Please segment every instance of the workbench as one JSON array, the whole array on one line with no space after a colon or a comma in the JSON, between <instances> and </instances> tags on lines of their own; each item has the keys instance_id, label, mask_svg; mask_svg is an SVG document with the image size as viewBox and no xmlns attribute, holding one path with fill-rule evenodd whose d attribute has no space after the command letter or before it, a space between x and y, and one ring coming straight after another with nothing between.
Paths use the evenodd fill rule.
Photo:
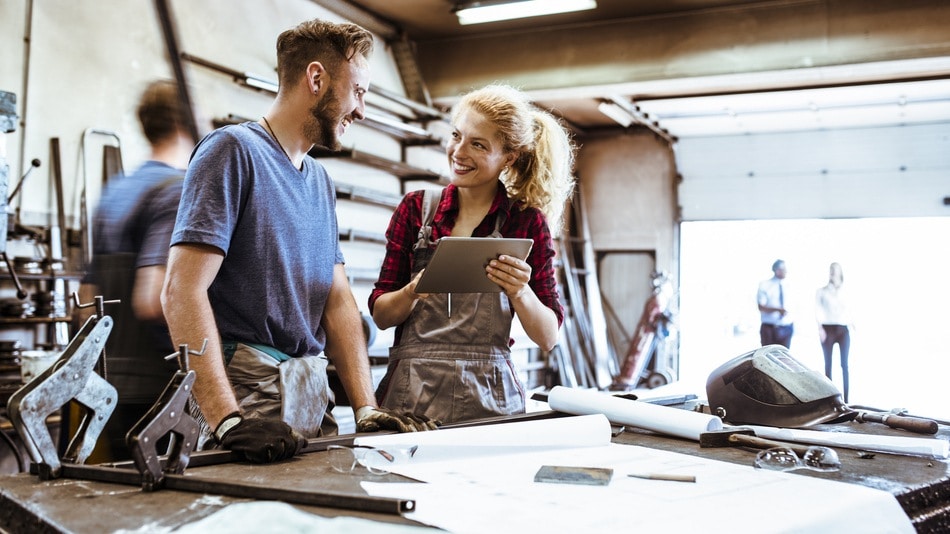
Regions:
<instances>
[{"instance_id":1,"label":"workbench","mask_svg":"<svg viewBox=\"0 0 950 534\"><path fill-rule=\"evenodd\" d=\"M797 470L794 474L851 483L882 490L892 493L913 523L918 532L937 533L950 531L950 461L917 456L911 456L876 452L868 458L862 458L857 451L844 448L836 448L842 463L841 471L827 473L808 470ZM756 450L738 447L726 448L700 448L698 443L683 439L668 437L627 427L614 441L619 443L634 444L686 454L713 458L738 464L751 465L755 457ZM832 425L816 425L810 429L834 432L851 432L910 437L925 437L894 429L878 424L850 422ZM927 437L950 438L950 429L942 425L937 435Z\"/></svg>"},{"instance_id":2,"label":"workbench","mask_svg":"<svg viewBox=\"0 0 950 534\"><path fill-rule=\"evenodd\" d=\"M43 481L34 475L24 473L0 478L0 529L12 532L101 532L130 531L167 532L210 515L229 504L247 501L243 499L166 490L144 492L136 487L109 483L64 479ZM818 477L871 487L892 493L919 532L947 532L950 528L950 461L922 457L878 453L864 459L852 450L838 448L842 463L841 472L825 473L803 470L794 472L803 476ZM269 465L230 463L189 468L185 475L229 481L241 481L302 490L341 492L356 495L366 495L359 483L365 480L380 482L407 481L398 475L342 474L330 469L325 452L319 451L301 455L285 462ZM743 448L701 448L696 442L627 427L612 439L613 443L640 446L751 466L756 451ZM397 514L369 513L326 507L294 505L300 510L326 517L349 516L394 524L412 525L411 521ZM906 432L875 424L844 423L819 427L830 431L871 433L908 436ZM496 418L487 422L525 420L529 417L544 418L562 416L556 412L542 412L509 418ZM618 511L617 527L630 526L625 516ZM946 439L950 434L942 425L937 437Z\"/></svg>"}]
</instances>

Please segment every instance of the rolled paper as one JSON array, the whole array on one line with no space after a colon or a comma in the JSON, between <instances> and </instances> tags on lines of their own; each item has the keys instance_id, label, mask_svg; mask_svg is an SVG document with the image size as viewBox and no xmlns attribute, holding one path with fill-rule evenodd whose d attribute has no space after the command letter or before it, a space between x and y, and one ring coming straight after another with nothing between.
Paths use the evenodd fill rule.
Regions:
<instances>
[{"instance_id":1,"label":"rolled paper","mask_svg":"<svg viewBox=\"0 0 950 534\"><path fill-rule=\"evenodd\" d=\"M578 415L604 414L611 423L632 426L660 433L698 441L701 433L722 430L723 426L722 420L717 416L616 397L608 393L587 389L568 388L556 385L548 395L548 403L553 410Z\"/></svg>"},{"instance_id":2,"label":"rolled paper","mask_svg":"<svg viewBox=\"0 0 950 534\"><path fill-rule=\"evenodd\" d=\"M950 454L950 442L945 439L865 434L793 429L749 425L745 425L754 430L757 436L773 439L792 442L884 452L898 454L928 456L939 459L946 459Z\"/></svg>"},{"instance_id":3,"label":"rolled paper","mask_svg":"<svg viewBox=\"0 0 950 534\"><path fill-rule=\"evenodd\" d=\"M571 417L555 418L438 430L438 431L358 436L354 442L358 445L367 445L377 447L407 445L417 445L427 447L437 446L496 447L581 447L606 445L610 443L611 429L607 418L598 414L581 417Z\"/></svg>"}]
</instances>

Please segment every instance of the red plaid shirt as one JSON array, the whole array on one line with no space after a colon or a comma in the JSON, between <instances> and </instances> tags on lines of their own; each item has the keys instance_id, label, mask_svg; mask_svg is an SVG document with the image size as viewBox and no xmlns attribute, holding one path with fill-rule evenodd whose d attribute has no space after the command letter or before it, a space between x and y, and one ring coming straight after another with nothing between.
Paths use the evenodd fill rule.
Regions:
<instances>
[{"instance_id":1,"label":"red plaid shirt","mask_svg":"<svg viewBox=\"0 0 950 534\"><path fill-rule=\"evenodd\" d=\"M534 242L527 261L533 270L529 284L541 302L554 311L560 325L563 320L563 310L559 300L554 267L555 250L549 227L543 214L535 208L521 209L512 205L505 192L504 186L499 182L498 191L491 207L483 220L472 233L472 237L487 237L493 232L497 213L503 210L508 215L500 230L502 236L514 238L531 238ZM387 240L386 253L377 282L368 302L371 313L377 298L386 293L399 290L411 280L413 254L412 249L417 240L422 221L422 204L424 192L420 190L406 194L394 213L386 233ZM432 241L450 235L458 214L457 188L451 184L446 187L432 222ZM396 345L400 339L401 327L397 327L395 338Z\"/></svg>"}]
</instances>

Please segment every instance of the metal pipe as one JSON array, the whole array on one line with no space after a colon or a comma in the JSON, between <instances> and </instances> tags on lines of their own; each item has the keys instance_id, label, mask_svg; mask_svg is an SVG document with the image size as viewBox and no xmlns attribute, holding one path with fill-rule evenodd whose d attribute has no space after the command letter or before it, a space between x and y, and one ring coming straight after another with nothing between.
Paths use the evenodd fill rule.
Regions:
<instances>
[{"instance_id":1,"label":"metal pipe","mask_svg":"<svg viewBox=\"0 0 950 534\"><path fill-rule=\"evenodd\" d=\"M59 241L58 246L59 252L59 256L55 258L54 249L56 249L52 241L53 237L51 234L49 244L50 260L57 259L63 259L68 257L68 232L66 226L65 204L59 138L53 137L50 141L50 149L51 171L53 176L56 199L56 219L59 230Z\"/></svg>"},{"instance_id":2,"label":"metal pipe","mask_svg":"<svg viewBox=\"0 0 950 534\"><path fill-rule=\"evenodd\" d=\"M183 67L182 67L174 21L167 0L154 0L160 23L170 62L174 72L178 87L179 97L182 108L187 111L183 116L187 122L186 126L196 144L200 141L200 137Z\"/></svg>"}]
</instances>

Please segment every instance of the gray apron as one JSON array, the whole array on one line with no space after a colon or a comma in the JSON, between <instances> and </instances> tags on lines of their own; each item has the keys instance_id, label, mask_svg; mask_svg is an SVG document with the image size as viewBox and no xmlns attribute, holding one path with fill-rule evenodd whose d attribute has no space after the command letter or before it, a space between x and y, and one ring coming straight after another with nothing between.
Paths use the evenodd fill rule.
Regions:
<instances>
[{"instance_id":1,"label":"gray apron","mask_svg":"<svg viewBox=\"0 0 950 534\"><path fill-rule=\"evenodd\" d=\"M429 294L428 298L418 300L403 326L399 345L390 349L387 372L377 390L377 399L382 407L399 412L410 412L448 423L500 415L525 413L525 393L510 358L509 341L512 317L509 299L503 292L486 293ZM430 215L424 215L418 241L413 250L413 276L424 268L432 254ZM496 219L495 230L490 237L500 237L501 220ZM430 205L427 197L423 201L424 213Z\"/></svg>"},{"instance_id":2,"label":"gray apron","mask_svg":"<svg viewBox=\"0 0 950 534\"><path fill-rule=\"evenodd\" d=\"M334 406L333 394L328 384L327 371L328 360L324 355L316 356L310 355L278 361L275 357L253 346L239 342L225 369L244 417L251 417L282 420L307 438L336 435L339 429L330 412ZM202 418L197 418L200 426L199 448L205 448L206 443L210 444L211 430ZM190 403L190 412L195 415L194 403Z\"/></svg>"}]
</instances>

